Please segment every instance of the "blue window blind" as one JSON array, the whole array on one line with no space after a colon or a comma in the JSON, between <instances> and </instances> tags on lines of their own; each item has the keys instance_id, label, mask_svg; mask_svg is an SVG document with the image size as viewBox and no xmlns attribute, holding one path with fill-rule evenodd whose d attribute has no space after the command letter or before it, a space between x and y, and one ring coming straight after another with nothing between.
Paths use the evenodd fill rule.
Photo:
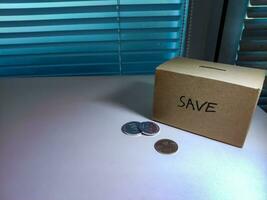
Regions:
<instances>
[{"instance_id":1,"label":"blue window blind","mask_svg":"<svg viewBox=\"0 0 267 200\"><path fill-rule=\"evenodd\" d=\"M183 53L183 43L185 35L186 20L188 5L188 0L81 0L77 1L69 0L44 0L1 0L0 5L0 76L25 75L37 76L74 75L119 74L153 73L156 66L165 61Z\"/></svg>"},{"instance_id":2,"label":"blue window blind","mask_svg":"<svg viewBox=\"0 0 267 200\"><path fill-rule=\"evenodd\" d=\"M267 0L250 0L247 10L247 14L244 20L244 25L242 34L240 42L240 45L237 56L237 64L243 66L258 68L267 70ZM265 84L261 96L259 100L259 105L267 112L267 81L265 78Z\"/></svg>"}]
</instances>

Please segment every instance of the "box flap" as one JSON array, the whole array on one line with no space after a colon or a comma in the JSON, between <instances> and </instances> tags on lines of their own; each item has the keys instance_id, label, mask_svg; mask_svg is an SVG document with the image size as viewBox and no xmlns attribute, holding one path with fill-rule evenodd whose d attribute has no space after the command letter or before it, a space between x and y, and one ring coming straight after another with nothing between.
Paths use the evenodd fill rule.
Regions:
<instances>
[{"instance_id":1,"label":"box flap","mask_svg":"<svg viewBox=\"0 0 267 200\"><path fill-rule=\"evenodd\" d=\"M201 77L230 83L256 89L261 89L265 78L265 70L243 67L218 63L211 62L187 58L177 57L160 65L156 70L161 70L184 74Z\"/></svg>"}]
</instances>

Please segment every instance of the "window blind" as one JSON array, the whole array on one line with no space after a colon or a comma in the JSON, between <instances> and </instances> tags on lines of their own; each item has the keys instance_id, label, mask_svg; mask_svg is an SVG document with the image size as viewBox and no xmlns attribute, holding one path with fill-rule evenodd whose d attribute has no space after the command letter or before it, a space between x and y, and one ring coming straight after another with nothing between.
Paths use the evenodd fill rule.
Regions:
<instances>
[{"instance_id":1,"label":"window blind","mask_svg":"<svg viewBox=\"0 0 267 200\"><path fill-rule=\"evenodd\" d=\"M185 35L186 20L188 5L186 0L85 0L74 1L70 0L45 1L37 0L3 0L0 4L0 76L25 75L41 76L62 75L85 75L108 74L124 74L153 73L156 66L165 61L183 53L183 43Z\"/></svg>"},{"instance_id":2,"label":"window blind","mask_svg":"<svg viewBox=\"0 0 267 200\"><path fill-rule=\"evenodd\" d=\"M243 66L253 67L267 70L267 0L250 0L247 10L247 14L244 20L244 26L241 39L240 41L240 45L237 56L237 64ZM267 82L265 78L265 84L261 96L259 100L259 105L267 112Z\"/></svg>"}]
</instances>

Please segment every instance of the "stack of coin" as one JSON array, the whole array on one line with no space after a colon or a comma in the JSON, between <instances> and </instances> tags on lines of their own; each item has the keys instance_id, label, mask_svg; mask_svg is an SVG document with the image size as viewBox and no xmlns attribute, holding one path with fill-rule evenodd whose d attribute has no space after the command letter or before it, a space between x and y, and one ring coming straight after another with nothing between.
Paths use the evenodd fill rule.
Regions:
<instances>
[{"instance_id":1,"label":"stack of coin","mask_svg":"<svg viewBox=\"0 0 267 200\"><path fill-rule=\"evenodd\" d=\"M130 121L132 122L127 122L127 123L123 125L121 129L123 133L125 133L127 135L135 136L143 134L144 135L149 136L153 136L159 133L160 128L159 127L156 123L150 121L140 122L134 121Z\"/></svg>"}]
</instances>

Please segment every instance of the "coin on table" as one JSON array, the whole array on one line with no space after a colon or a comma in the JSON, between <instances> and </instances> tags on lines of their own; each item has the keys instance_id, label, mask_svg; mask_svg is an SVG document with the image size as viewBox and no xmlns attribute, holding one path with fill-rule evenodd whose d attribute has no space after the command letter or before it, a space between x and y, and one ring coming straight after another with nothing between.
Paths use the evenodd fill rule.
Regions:
<instances>
[{"instance_id":1,"label":"coin on table","mask_svg":"<svg viewBox=\"0 0 267 200\"><path fill-rule=\"evenodd\" d=\"M158 133L160 129L158 125L156 123L148 121L144 122L140 123L140 124L139 128L142 133L143 134L148 136L152 136Z\"/></svg>"},{"instance_id":2,"label":"coin on table","mask_svg":"<svg viewBox=\"0 0 267 200\"><path fill-rule=\"evenodd\" d=\"M160 139L162 140L158 140L154 145L154 149L155 148L157 152L164 154L170 154L174 153L178 150L178 146L176 142L172 140L168 139Z\"/></svg>"},{"instance_id":3,"label":"coin on table","mask_svg":"<svg viewBox=\"0 0 267 200\"><path fill-rule=\"evenodd\" d=\"M140 135L141 133L140 128L139 130L140 122L134 121L130 121L132 122L129 122L123 125L121 129L123 133L127 134L128 135L134 136L136 135Z\"/></svg>"}]
</instances>

